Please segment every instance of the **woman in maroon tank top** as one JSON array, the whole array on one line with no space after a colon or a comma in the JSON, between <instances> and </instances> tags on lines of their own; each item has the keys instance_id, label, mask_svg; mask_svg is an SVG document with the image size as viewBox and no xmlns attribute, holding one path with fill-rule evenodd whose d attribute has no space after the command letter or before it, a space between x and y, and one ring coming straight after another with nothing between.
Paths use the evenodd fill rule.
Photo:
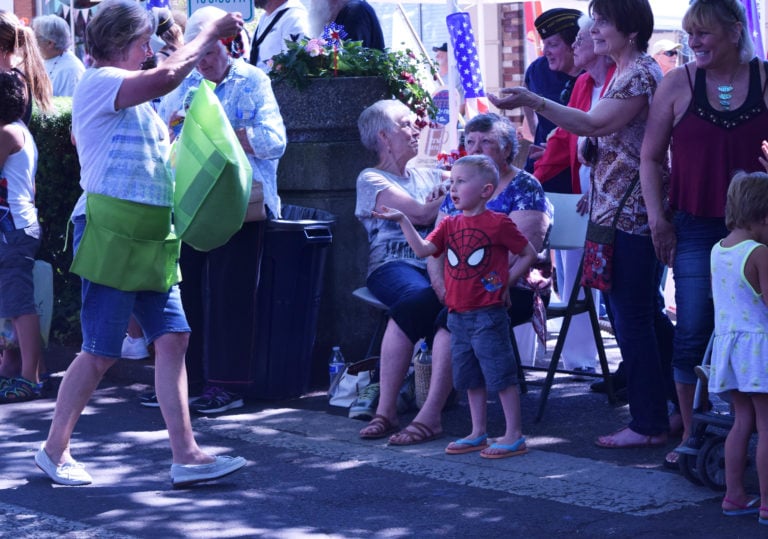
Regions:
<instances>
[{"instance_id":1,"label":"woman in maroon tank top","mask_svg":"<svg viewBox=\"0 0 768 539\"><path fill-rule=\"evenodd\" d=\"M682 20L695 61L670 71L659 86L650 110L641 156L641 182L657 258L674 269L677 321L673 354L674 378L684 425L683 444L690 437L696 379L693 368L701 361L714 325L714 314L710 286L710 250L715 243L727 234L724 219L726 193L732 176L737 170L754 171L763 170L758 160L761 140L768 135L768 111L765 100L766 73L764 67L754 56L754 47L747 26L744 5L737 0L695 0ZM672 172L669 187L661 177L667 150L671 149ZM667 454L667 464L676 465L677 453Z\"/></svg>"}]
</instances>

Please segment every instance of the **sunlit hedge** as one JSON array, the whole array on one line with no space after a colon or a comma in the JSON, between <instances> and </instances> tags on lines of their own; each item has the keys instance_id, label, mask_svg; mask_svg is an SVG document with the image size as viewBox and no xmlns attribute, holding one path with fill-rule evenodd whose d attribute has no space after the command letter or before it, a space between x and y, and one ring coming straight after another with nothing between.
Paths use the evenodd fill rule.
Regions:
<instances>
[{"instance_id":1,"label":"sunlit hedge","mask_svg":"<svg viewBox=\"0 0 768 539\"><path fill-rule=\"evenodd\" d=\"M79 277L69 272L72 257L71 240L65 245L70 215L81 192L79 185L80 168L75 149L70 140L71 116L71 98L58 97L54 100L57 111L48 115L42 115L35 111L30 124L30 129L37 145L39 154L36 181L36 202L43 231L42 243L38 258L51 263L54 271L54 306L50 340L62 344L79 344L81 339L79 319L80 303L80 284Z\"/></svg>"}]
</instances>

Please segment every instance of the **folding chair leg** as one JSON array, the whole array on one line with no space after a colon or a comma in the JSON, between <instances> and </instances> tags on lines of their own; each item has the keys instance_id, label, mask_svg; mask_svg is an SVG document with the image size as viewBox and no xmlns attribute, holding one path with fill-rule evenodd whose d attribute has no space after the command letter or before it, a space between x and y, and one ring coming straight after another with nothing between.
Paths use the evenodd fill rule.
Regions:
<instances>
[{"instance_id":1,"label":"folding chair leg","mask_svg":"<svg viewBox=\"0 0 768 539\"><path fill-rule=\"evenodd\" d=\"M562 324L550 362L546 377L542 389L540 398L539 407L535 420L536 423L540 422L543 416L544 412L554 379L565 342L566 335L571 322L572 315L569 313L564 316Z\"/></svg>"}]
</instances>

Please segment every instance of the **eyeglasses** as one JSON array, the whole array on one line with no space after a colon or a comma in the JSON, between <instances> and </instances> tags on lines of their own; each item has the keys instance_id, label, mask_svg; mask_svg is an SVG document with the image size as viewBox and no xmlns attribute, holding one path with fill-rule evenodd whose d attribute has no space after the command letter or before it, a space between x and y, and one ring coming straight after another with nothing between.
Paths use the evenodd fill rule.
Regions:
<instances>
[{"instance_id":1,"label":"eyeglasses","mask_svg":"<svg viewBox=\"0 0 768 539\"><path fill-rule=\"evenodd\" d=\"M678 51L676 50L672 50L668 51L664 51L663 54L668 57L673 57L678 55Z\"/></svg>"},{"instance_id":2,"label":"eyeglasses","mask_svg":"<svg viewBox=\"0 0 768 539\"><path fill-rule=\"evenodd\" d=\"M574 41L572 47L573 48L579 47L587 42L587 38L583 37L582 35L578 35Z\"/></svg>"},{"instance_id":3,"label":"eyeglasses","mask_svg":"<svg viewBox=\"0 0 768 539\"><path fill-rule=\"evenodd\" d=\"M570 99L573 89L574 79L569 79L565 84L563 89L559 97L560 103L564 105L567 105Z\"/></svg>"}]
</instances>

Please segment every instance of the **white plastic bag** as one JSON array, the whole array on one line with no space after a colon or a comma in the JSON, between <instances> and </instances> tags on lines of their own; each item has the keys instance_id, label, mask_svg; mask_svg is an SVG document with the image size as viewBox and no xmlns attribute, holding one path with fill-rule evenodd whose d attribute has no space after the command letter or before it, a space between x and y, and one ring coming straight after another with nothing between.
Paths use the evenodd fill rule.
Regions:
<instances>
[{"instance_id":1,"label":"white plastic bag","mask_svg":"<svg viewBox=\"0 0 768 539\"><path fill-rule=\"evenodd\" d=\"M361 390L370 384L370 377L371 371L366 370L362 371L355 375L349 373L349 367L347 367L334 381L328 392L330 405L347 408L354 402Z\"/></svg>"}]
</instances>

